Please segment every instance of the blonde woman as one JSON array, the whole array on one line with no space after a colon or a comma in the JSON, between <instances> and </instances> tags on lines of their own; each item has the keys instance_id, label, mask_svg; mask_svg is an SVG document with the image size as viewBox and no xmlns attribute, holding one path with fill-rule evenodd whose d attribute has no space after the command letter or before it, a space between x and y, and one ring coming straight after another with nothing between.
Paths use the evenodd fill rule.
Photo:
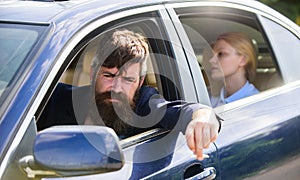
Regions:
<instances>
[{"instance_id":1,"label":"blonde woman","mask_svg":"<svg viewBox=\"0 0 300 180\"><path fill-rule=\"evenodd\" d=\"M224 80L224 86L222 87L218 96L212 96L211 99L212 106L214 107L232 102L236 100L250 96L259 93L258 89L251 83L255 79L256 63L256 52L253 44L249 37L243 33L239 32L230 32L222 34L218 37L213 46L214 56L209 60L211 77L213 80L217 81Z\"/></svg>"}]
</instances>

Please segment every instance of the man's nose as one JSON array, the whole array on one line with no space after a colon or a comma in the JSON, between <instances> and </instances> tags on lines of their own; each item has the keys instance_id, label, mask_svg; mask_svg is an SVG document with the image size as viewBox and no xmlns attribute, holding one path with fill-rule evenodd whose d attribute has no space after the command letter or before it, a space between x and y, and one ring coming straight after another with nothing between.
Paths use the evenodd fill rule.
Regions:
<instances>
[{"instance_id":1,"label":"man's nose","mask_svg":"<svg viewBox=\"0 0 300 180\"><path fill-rule=\"evenodd\" d=\"M113 91L117 93L122 92L122 83L121 78L117 77L115 77L113 81L112 88Z\"/></svg>"}]
</instances>

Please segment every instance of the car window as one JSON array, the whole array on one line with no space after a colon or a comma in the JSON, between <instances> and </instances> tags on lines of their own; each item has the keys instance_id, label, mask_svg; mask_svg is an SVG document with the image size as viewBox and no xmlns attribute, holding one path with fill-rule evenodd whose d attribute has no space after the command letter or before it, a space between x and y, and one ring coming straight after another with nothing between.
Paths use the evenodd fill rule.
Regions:
<instances>
[{"instance_id":1,"label":"car window","mask_svg":"<svg viewBox=\"0 0 300 180\"><path fill-rule=\"evenodd\" d=\"M72 63L65 72L64 72L59 81L63 83L71 84L75 86L82 86L91 85L91 77L90 70L92 62L98 48L100 48L99 45L105 36L107 36L108 32L105 32L100 34L89 42L84 48L78 55ZM157 65L155 59L156 58L150 56L148 60L147 61L147 76L144 83L145 85L153 87L161 91L161 87L158 87L160 83L157 83L157 78L160 78L156 76L155 77L154 65L156 68L156 72L157 70ZM143 35L145 35L149 32L145 32L141 27L138 27L141 25L127 25L126 27L120 26L119 29L134 29L133 32L138 32ZM150 47L150 53L154 54L153 53L151 46Z\"/></svg>"},{"instance_id":2,"label":"car window","mask_svg":"<svg viewBox=\"0 0 300 180\"><path fill-rule=\"evenodd\" d=\"M300 45L299 34L298 37L294 34L287 28L286 28L268 18L262 16L260 19L262 23L262 25L267 33L269 40L272 45L273 51L278 60L279 67L281 68L282 75L285 82L291 82L297 80L299 80L300 76L300 73L298 69L299 65L300 50L299 52Z\"/></svg>"},{"instance_id":3,"label":"car window","mask_svg":"<svg viewBox=\"0 0 300 180\"><path fill-rule=\"evenodd\" d=\"M97 49L99 48L100 43L109 33L118 29L128 29L141 34L147 38L149 46L150 54L149 58L147 61L147 71L144 83L145 86L149 86L155 88L160 94L165 96L168 99L177 99L181 96L177 93L177 89L170 79L165 74L172 72L170 69L174 69L174 63L170 63L170 61L174 61L173 55L165 33L163 28L158 26L162 26L158 13L147 13L121 19L110 23L93 31L85 38L82 41L75 49L78 52L72 52L76 55L70 55L66 61L70 60L71 62L69 66L59 78L59 82L67 84L74 87L84 87L91 86L91 77L90 70L93 59ZM84 118L80 112L80 105L78 106L73 104L74 112L76 117L80 122ZM41 125L43 126L38 125L39 130L54 125L54 124ZM73 102L79 102L78 104L83 102L73 97ZM44 113L41 111L41 115L36 117L43 118ZM55 97L55 92L51 94ZM50 101L47 103L51 103L51 99ZM39 118L38 119L38 123L39 125ZM45 97L49 99L52 98Z\"/></svg>"},{"instance_id":4,"label":"car window","mask_svg":"<svg viewBox=\"0 0 300 180\"><path fill-rule=\"evenodd\" d=\"M124 18L124 20L116 22L112 22L108 29L102 29L95 33L94 38L90 39L81 49L73 59L72 63L70 65L65 71L60 78L59 81L64 83L71 84L75 86L81 86L90 85L90 67L92 60L102 38L105 37L107 32L117 29L127 29L141 34L147 38L149 46L149 57L147 61L147 71L144 85L156 88L167 100L176 99L180 99L179 91L175 85L176 78L165 76L177 67L171 62L174 61L174 56L170 46L170 44L164 31L158 26L162 26L157 14L152 13L147 15L144 14L128 18Z\"/></svg>"},{"instance_id":5,"label":"car window","mask_svg":"<svg viewBox=\"0 0 300 180\"><path fill-rule=\"evenodd\" d=\"M191 43L193 49L206 82L207 89L211 96L216 96L220 95L220 90L224 85L223 81L216 81L209 77L211 73L208 65L208 61L214 54L211 46L206 45L209 44L213 44L218 36L224 33L231 32L241 32L246 34L251 39L256 51L257 59L256 65L257 63L255 78L253 82L254 86L261 92L280 85L282 84L282 80L281 73L278 67L270 46L268 41L254 14L236 10L224 8L210 8L210 12L205 13L205 8L201 7L197 8L188 8L176 9L177 12ZM213 15L212 12L216 12Z\"/></svg>"},{"instance_id":6,"label":"car window","mask_svg":"<svg viewBox=\"0 0 300 180\"><path fill-rule=\"evenodd\" d=\"M32 50L34 45L37 41L41 33L42 26L24 25L18 24L6 24L2 23L0 26L0 55L1 53L0 60L0 95L1 99L5 98L1 95L6 91L8 91L8 88L13 86L12 84L14 80L18 79L18 69L23 65L28 54Z\"/></svg>"}]
</instances>

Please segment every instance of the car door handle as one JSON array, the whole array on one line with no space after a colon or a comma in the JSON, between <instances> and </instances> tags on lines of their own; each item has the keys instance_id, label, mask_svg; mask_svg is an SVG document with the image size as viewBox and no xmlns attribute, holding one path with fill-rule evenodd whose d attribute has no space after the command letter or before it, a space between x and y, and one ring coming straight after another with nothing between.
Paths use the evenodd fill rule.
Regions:
<instances>
[{"instance_id":1,"label":"car door handle","mask_svg":"<svg viewBox=\"0 0 300 180\"><path fill-rule=\"evenodd\" d=\"M201 172L200 173L188 178L185 179L187 180L210 180L215 178L216 176L216 169L213 167L209 167L207 168L203 168L205 169Z\"/></svg>"}]
</instances>

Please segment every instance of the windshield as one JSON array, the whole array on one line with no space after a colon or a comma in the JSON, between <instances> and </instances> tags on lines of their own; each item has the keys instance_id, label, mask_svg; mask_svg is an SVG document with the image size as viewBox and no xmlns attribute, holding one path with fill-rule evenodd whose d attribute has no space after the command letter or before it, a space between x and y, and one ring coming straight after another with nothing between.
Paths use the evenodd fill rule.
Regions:
<instances>
[{"instance_id":1,"label":"windshield","mask_svg":"<svg viewBox=\"0 0 300 180\"><path fill-rule=\"evenodd\" d=\"M14 78L19 78L15 75L17 75L20 68L24 63L27 56L32 49L41 34L41 30L45 28L45 26L28 25L16 24L0 24L0 96L2 100L4 92L8 90L8 88L12 85Z\"/></svg>"}]
</instances>

